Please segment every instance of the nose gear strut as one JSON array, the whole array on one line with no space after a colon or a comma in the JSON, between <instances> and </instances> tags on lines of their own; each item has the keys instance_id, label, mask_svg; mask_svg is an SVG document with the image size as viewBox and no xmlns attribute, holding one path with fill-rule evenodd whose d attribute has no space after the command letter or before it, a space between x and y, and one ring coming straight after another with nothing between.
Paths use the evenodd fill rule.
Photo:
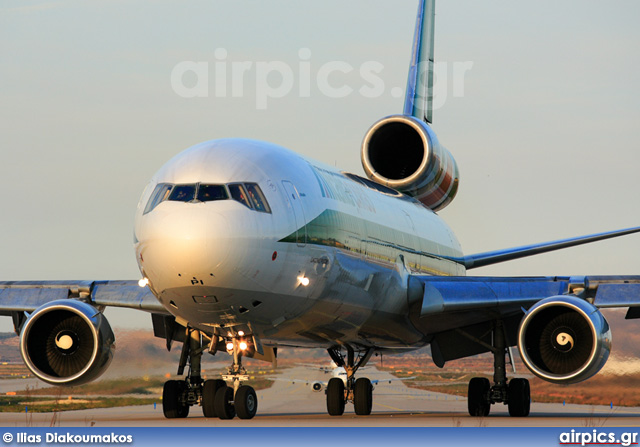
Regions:
<instances>
[{"instance_id":1,"label":"nose gear strut","mask_svg":"<svg viewBox=\"0 0 640 447\"><path fill-rule=\"evenodd\" d=\"M190 328L186 328L186 335L181 354L177 374L183 375L188 362L189 370L185 380L171 380L165 383L163 391L163 410L166 418L184 418L188 416L190 406L201 405L205 417L218 417L222 419L231 419L237 415L240 419L252 419L256 414L258 402L255 391L252 387L241 384L249 379L245 369L242 364L243 351L240 346L243 341L236 332L226 337L233 348L229 350L233 357L233 362L221 379L203 381L201 375L201 358L206 346L203 342L203 335L200 331ZM208 350L215 355L217 343L224 341L216 334L212 334Z\"/></svg>"}]
</instances>

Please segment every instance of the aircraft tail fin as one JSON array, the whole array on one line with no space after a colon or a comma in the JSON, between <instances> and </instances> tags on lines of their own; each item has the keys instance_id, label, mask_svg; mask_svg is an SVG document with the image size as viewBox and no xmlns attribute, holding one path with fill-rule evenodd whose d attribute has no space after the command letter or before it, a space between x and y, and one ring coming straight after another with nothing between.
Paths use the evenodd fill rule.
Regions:
<instances>
[{"instance_id":1,"label":"aircraft tail fin","mask_svg":"<svg viewBox=\"0 0 640 447\"><path fill-rule=\"evenodd\" d=\"M413 116L420 120L432 123L433 82L434 52L435 0L420 0L420 4L417 17L413 48L406 91L406 95L403 114Z\"/></svg>"}]
</instances>

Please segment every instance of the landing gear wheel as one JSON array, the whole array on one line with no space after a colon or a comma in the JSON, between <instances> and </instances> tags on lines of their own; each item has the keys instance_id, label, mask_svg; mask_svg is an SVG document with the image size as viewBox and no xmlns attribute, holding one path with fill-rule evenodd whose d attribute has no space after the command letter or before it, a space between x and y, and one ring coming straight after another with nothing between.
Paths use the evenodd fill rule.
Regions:
<instances>
[{"instance_id":1,"label":"landing gear wheel","mask_svg":"<svg viewBox=\"0 0 640 447\"><path fill-rule=\"evenodd\" d=\"M163 412L165 417L169 419L174 418L186 418L189 413L189 406L182 403L180 401L181 396L186 388L186 383L183 381L170 380L170 381L165 382L163 389Z\"/></svg>"},{"instance_id":2,"label":"landing gear wheel","mask_svg":"<svg viewBox=\"0 0 640 447\"><path fill-rule=\"evenodd\" d=\"M372 394L373 388L370 380L366 378L360 378L356 380L354 388L354 407L356 415L370 415L372 408Z\"/></svg>"},{"instance_id":3,"label":"landing gear wheel","mask_svg":"<svg viewBox=\"0 0 640 447\"><path fill-rule=\"evenodd\" d=\"M343 415L345 407L345 397L344 390L345 392L344 382L339 378L333 378L329 380L327 387L327 410L329 415L334 416L339 416Z\"/></svg>"},{"instance_id":4,"label":"landing gear wheel","mask_svg":"<svg viewBox=\"0 0 640 447\"><path fill-rule=\"evenodd\" d=\"M471 416L477 416L481 417L488 416L490 409L490 403L488 400L488 396L491 386L489 380L486 378L479 378L477 377L470 380L468 390L468 411Z\"/></svg>"},{"instance_id":5,"label":"landing gear wheel","mask_svg":"<svg viewBox=\"0 0 640 447\"><path fill-rule=\"evenodd\" d=\"M208 380L204 382L202 394L202 408L204 416L208 418L212 418L217 417L214 404L215 400L215 394L219 388L226 387L226 382L220 379L215 380Z\"/></svg>"},{"instance_id":6,"label":"landing gear wheel","mask_svg":"<svg viewBox=\"0 0 640 447\"><path fill-rule=\"evenodd\" d=\"M530 389L529 380L516 378L510 381L508 385L508 408L510 416L517 417L525 417L529 415L530 411Z\"/></svg>"},{"instance_id":7,"label":"landing gear wheel","mask_svg":"<svg viewBox=\"0 0 640 447\"><path fill-rule=\"evenodd\" d=\"M258 403L256 394L254 390L251 386L240 386L235 396L234 405L237 416L241 419L251 419L256 415Z\"/></svg>"},{"instance_id":8,"label":"landing gear wheel","mask_svg":"<svg viewBox=\"0 0 640 447\"><path fill-rule=\"evenodd\" d=\"M234 398L233 393L234 395L233 389L227 386L217 389L214 400L214 407L216 415L221 419L234 419L236 412L232 402Z\"/></svg>"}]
</instances>

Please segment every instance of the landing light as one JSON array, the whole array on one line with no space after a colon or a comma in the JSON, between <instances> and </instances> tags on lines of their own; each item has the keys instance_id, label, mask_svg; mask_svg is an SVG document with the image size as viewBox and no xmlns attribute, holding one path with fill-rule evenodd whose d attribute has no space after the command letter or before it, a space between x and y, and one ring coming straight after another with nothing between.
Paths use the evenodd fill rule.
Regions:
<instances>
[{"instance_id":1,"label":"landing light","mask_svg":"<svg viewBox=\"0 0 640 447\"><path fill-rule=\"evenodd\" d=\"M310 282L309 278L308 278L304 276L300 276L302 277L298 277L298 280L302 286L308 286Z\"/></svg>"},{"instance_id":2,"label":"landing light","mask_svg":"<svg viewBox=\"0 0 640 447\"><path fill-rule=\"evenodd\" d=\"M226 347L227 351L232 351L233 349L233 344L234 343L231 342L227 343Z\"/></svg>"},{"instance_id":3,"label":"landing light","mask_svg":"<svg viewBox=\"0 0 640 447\"><path fill-rule=\"evenodd\" d=\"M238 331L238 336L239 336L241 337L245 335L244 331Z\"/></svg>"},{"instance_id":4,"label":"landing light","mask_svg":"<svg viewBox=\"0 0 640 447\"><path fill-rule=\"evenodd\" d=\"M240 350L244 351L246 350L248 346L246 342L240 342L239 346Z\"/></svg>"},{"instance_id":5,"label":"landing light","mask_svg":"<svg viewBox=\"0 0 640 447\"><path fill-rule=\"evenodd\" d=\"M143 288L147 286L149 283L149 279L145 277L146 278L143 278L138 281L138 285Z\"/></svg>"}]
</instances>

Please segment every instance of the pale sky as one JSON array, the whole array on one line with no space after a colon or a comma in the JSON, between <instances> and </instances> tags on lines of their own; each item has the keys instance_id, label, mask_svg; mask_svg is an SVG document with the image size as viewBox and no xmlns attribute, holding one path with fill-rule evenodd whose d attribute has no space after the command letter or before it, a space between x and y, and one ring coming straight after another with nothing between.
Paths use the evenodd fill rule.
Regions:
<instances>
[{"instance_id":1,"label":"pale sky","mask_svg":"<svg viewBox=\"0 0 640 447\"><path fill-rule=\"evenodd\" d=\"M405 86L417 0L292 1L61 1L0 1L0 261L0 280L75 279L138 279L132 244L133 213L142 190L156 170L176 153L199 142L222 137L248 137L277 143L310 157L361 174L359 149L364 132L379 118L402 111L403 98L393 97L392 89ZM636 76L640 71L640 5L637 1L545 0L535 2L442 0L436 3L436 59L447 68L444 105L434 112L433 129L458 162L462 176L458 198L441 214L454 229L466 254L640 225L639 193L640 89ZM640 235L637 235L471 271L476 275L640 274ZM256 110L257 63L283 61L294 72L294 90L283 98L268 100L267 110ZM184 99L172 89L171 72L182 61L204 62L209 68L209 97ZM226 63L251 61L241 97L232 97L230 80L227 98L216 96L216 51L226 49ZM328 79L334 87L347 85L355 91L342 99L326 97L315 80L320 69L337 60L356 68L348 75L333 73ZM363 97L357 90L366 83L358 76L358 67L372 61L382 65L383 95L376 98ZM300 97L300 49L310 49L311 88L308 97ZM453 67L473 63L464 76L464 96L454 97ZM135 319L107 311L113 326L137 324ZM267 78L273 87L281 81L278 75ZM195 83L195 77L184 76L184 84ZM11 327L4 318L0 331Z\"/></svg>"}]
</instances>

